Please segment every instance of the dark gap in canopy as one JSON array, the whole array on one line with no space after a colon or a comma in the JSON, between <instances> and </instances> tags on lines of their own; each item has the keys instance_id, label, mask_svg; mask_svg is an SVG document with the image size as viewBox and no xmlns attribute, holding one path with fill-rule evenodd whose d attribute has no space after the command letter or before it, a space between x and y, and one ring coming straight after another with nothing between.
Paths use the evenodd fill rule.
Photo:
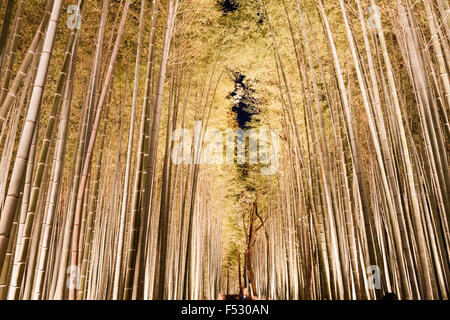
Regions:
<instances>
[{"instance_id":1,"label":"dark gap in canopy","mask_svg":"<svg viewBox=\"0 0 450 320\"><path fill-rule=\"evenodd\" d=\"M252 116L259 114L259 107L260 101L254 97L255 91L253 87L253 81L247 78L244 74L239 71L230 70L231 76L235 86L233 91L228 94L227 99L231 100L233 105L232 110L236 115L236 120L240 129L246 128L248 123L252 120Z\"/></svg>"}]
</instances>

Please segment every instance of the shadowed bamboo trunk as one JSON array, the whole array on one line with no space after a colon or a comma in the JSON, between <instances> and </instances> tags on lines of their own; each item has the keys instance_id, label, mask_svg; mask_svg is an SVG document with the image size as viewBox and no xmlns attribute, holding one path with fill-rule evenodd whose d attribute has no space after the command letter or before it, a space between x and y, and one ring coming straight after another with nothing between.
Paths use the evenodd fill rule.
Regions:
<instances>
[{"instance_id":1,"label":"shadowed bamboo trunk","mask_svg":"<svg viewBox=\"0 0 450 320\"><path fill-rule=\"evenodd\" d=\"M42 97L48 72L48 69L54 42L58 22L62 4L62 0L55 0L52 11L43 47L43 49L29 106L25 124L18 147L18 151L11 176L11 180L0 223L0 269L2 268L7 247L14 215L18 204L20 190L25 171L25 167L27 162L36 122L38 117L42 101Z\"/></svg>"},{"instance_id":2,"label":"shadowed bamboo trunk","mask_svg":"<svg viewBox=\"0 0 450 320\"><path fill-rule=\"evenodd\" d=\"M106 74L105 79L97 107L97 109L86 153L86 157L84 161L80 183L78 187L75 216L74 219L74 225L72 234L71 265L73 269L77 265L79 249L78 242L80 230L80 222L85 191L92 158L100 120L105 102L109 86L112 78L119 49L121 39L125 25L126 20L130 3L130 0L126 0L124 7L113 50ZM76 299L76 290L73 285L69 293L69 298L72 300Z\"/></svg>"}]
</instances>

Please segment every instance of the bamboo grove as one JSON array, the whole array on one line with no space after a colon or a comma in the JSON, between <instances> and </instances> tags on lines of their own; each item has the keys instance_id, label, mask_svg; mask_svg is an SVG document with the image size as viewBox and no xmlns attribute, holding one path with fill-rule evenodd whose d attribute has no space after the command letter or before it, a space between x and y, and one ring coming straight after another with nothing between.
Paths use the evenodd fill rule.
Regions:
<instances>
[{"instance_id":1,"label":"bamboo grove","mask_svg":"<svg viewBox=\"0 0 450 320\"><path fill-rule=\"evenodd\" d=\"M450 176L448 165L450 130L448 115L450 108L450 6L447 0L239 0L4 0L0 4L0 299L47 300L213 299L245 287L261 299L380 299L385 293L394 293L401 299L448 299L450 270ZM221 138L226 130L274 129L269 150L278 167L274 174L261 174L262 163L254 164L244 135L244 158L233 148L228 163L209 161L210 133L214 128ZM176 132L194 132L180 148ZM175 151L190 161L174 162Z\"/></svg>"}]
</instances>

